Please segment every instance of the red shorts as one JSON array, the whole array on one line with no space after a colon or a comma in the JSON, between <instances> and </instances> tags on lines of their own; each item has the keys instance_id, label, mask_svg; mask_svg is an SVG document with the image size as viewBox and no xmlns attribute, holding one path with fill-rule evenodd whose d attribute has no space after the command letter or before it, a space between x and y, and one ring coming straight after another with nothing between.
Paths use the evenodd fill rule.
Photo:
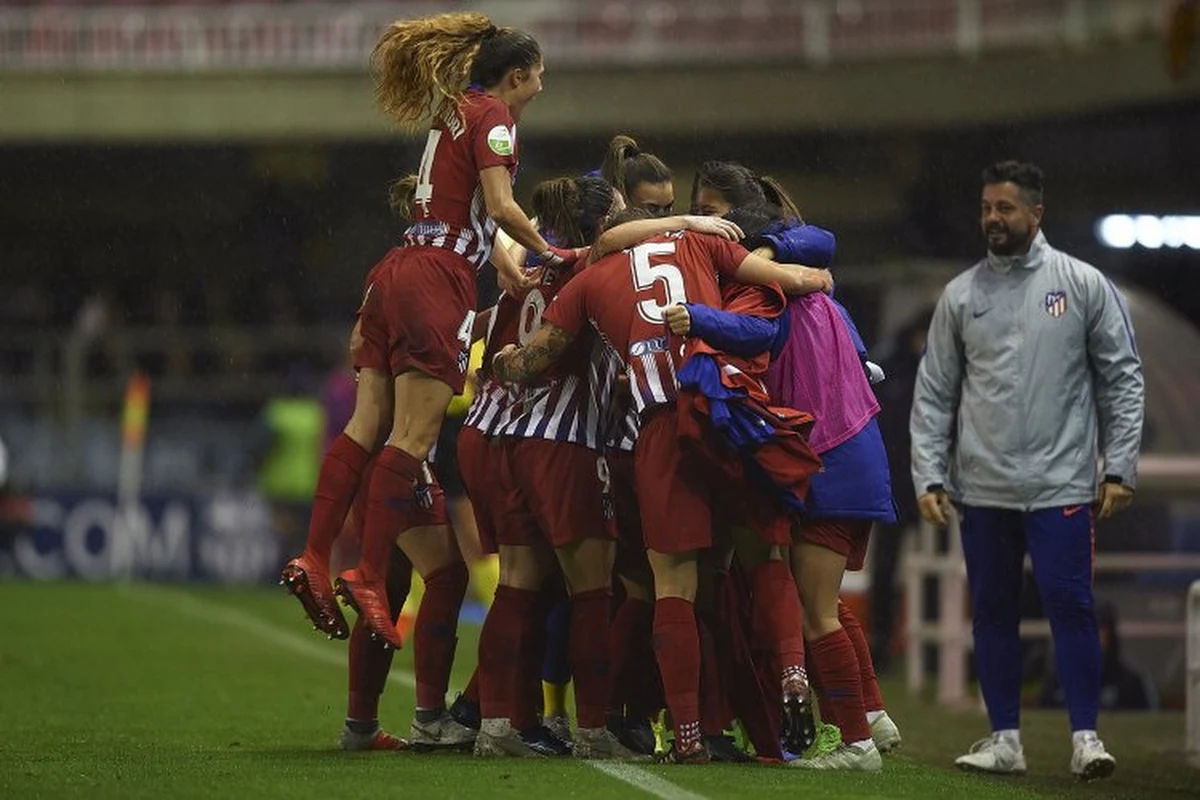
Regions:
<instances>
[{"instance_id":1,"label":"red shorts","mask_svg":"<svg viewBox=\"0 0 1200 800\"><path fill-rule=\"evenodd\" d=\"M495 520L496 503L493 496L500 466L502 451L476 428L464 426L460 429L457 439L457 460L464 487L470 500L477 525L481 547L484 553L493 554L497 552L497 534Z\"/></svg>"},{"instance_id":2,"label":"red shorts","mask_svg":"<svg viewBox=\"0 0 1200 800\"><path fill-rule=\"evenodd\" d=\"M714 491L713 514L722 529L743 528L751 530L763 541L770 545L789 546L792 542L792 518L771 495L748 479L724 484Z\"/></svg>"},{"instance_id":3,"label":"red shorts","mask_svg":"<svg viewBox=\"0 0 1200 800\"><path fill-rule=\"evenodd\" d=\"M615 571L622 572L647 568L645 545L636 493L633 451L609 449L605 456L612 486L615 525L618 542Z\"/></svg>"},{"instance_id":4,"label":"red shorts","mask_svg":"<svg viewBox=\"0 0 1200 800\"><path fill-rule=\"evenodd\" d=\"M517 491L517 500L525 505L536 521L539 529L554 548L588 538L615 538L614 509L609 473L604 457L582 445L532 438L508 438L505 447L508 470Z\"/></svg>"},{"instance_id":5,"label":"red shorts","mask_svg":"<svg viewBox=\"0 0 1200 800\"><path fill-rule=\"evenodd\" d=\"M367 289L359 313L360 346L355 349L354 368L368 368L394 375L416 370L444 382L457 394L462 393L469 357L470 337L476 302L476 277L474 271L463 258L448 250L423 247L395 249L392 256L373 273L374 277Z\"/></svg>"},{"instance_id":6,"label":"red shorts","mask_svg":"<svg viewBox=\"0 0 1200 800\"><path fill-rule=\"evenodd\" d=\"M872 524L870 520L840 519L804 519L797 525L796 540L822 546L847 558L846 571L857 571L862 569L868 548Z\"/></svg>"},{"instance_id":7,"label":"red shorts","mask_svg":"<svg viewBox=\"0 0 1200 800\"><path fill-rule=\"evenodd\" d=\"M708 493L701 477L696 471L696 459L686 458L680 445L677 433L677 411L673 405L654 412L643 424L634 452L636 490L646 549L661 553L681 553L708 548L712 543L712 527Z\"/></svg>"}]
</instances>

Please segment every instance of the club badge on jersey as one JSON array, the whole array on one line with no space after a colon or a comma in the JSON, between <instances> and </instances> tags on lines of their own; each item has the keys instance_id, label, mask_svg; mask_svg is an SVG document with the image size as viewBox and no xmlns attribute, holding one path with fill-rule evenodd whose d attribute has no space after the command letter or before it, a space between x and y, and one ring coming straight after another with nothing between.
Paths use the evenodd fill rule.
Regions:
<instances>
[{"instance_id":1,"label":"club badge on jersey","mask_svg":"<svg viewBox=\"0 0 1200 800\"><path fill-rule=\"evenodd\" d=\"M1044 301L1045 309L1052 317L1058 318L1064 315L1067 309L1067 295L1065 291L1060 290L1047 293Z\"/></svg>"}]
</instances>

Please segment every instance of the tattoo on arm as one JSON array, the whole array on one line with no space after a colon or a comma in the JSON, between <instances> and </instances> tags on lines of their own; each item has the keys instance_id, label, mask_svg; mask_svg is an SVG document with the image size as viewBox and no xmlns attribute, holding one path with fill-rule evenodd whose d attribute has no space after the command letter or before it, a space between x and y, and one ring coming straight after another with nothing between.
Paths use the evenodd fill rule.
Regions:
<instances>
[{"instance_id":1,"label":"tattoo on arm","mask_svg":"<svg viewBox=\"0 0 1200 800\"><path fill-rule=\"evenodd\" d=\"M500 370L500 377L507 382L523 382L542 372L559 358L573 340L574 336L563 329L544 323L530 341L505 360Z\"/></svg>"}]
</instances>

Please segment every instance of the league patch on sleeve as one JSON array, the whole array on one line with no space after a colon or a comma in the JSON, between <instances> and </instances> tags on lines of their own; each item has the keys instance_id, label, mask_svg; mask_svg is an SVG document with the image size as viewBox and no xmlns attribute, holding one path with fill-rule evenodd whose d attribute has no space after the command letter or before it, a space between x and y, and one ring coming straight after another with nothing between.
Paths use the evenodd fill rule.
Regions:
<instances>
[{"instance_id":1,"label":"league patch on sleeve","mask_svg":"<svg viewBox=\"0 0 1200 800\"><path fill-rule=\"evenodd\" d=\"M490 130L487 137L488 147L496 154L502 156L511 156L513 153L513 140L512 135L508 128L502 125L497 125Z\"/></svg>"}]
</instances>

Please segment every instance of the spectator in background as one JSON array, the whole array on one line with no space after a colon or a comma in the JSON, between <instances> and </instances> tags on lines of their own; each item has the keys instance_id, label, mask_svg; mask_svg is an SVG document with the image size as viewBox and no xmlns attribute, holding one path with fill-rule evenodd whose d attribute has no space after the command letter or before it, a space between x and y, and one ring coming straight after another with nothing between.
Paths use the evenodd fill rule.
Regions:
<instances>
[{"instance_id":1,"label":"spectator in background","mask_svg":"<svg viewBox=\"0 0 1200 800\"><path fill-rule=\"evenodd\" d=\"M920 518L911 476L911 441L909 425L917 373L933 309L927 309L908 321L895 336L891 352L881 365L887 379L873 387L880 404L879 420L890 468L893 494L897 506L898 518L896 523L875 523L881 530L872 539L874 549L871 561L871 648L873 662L881 672L889 669L890 651L896 616L896 594L895 577L903 535L908 528L918 523Z\"/></svg>"},{"instance_id":2,"label":"spectator in background","mask_svg":"<svg viewBox=\"0 0 1200 800\"><path fill-rule=\"evenodd\" d=\"M282 392L267 401L260 416L258 442L258 490L271 506L275 531L285 542L285 549L292 549L304 540L307 518L321 462L322 437L325 431L325 414L321 403L315 398L306 369L294 366L283 382Z\"/></svg>"},{"instance_id":3,"label":"spectator in background","mask_svg":"<svg viewBox=\"0 0 1200 800\"><path fill-rule=\"evenodd\" d=\"M935 309L918 374L911 420L913 477L923 518L945 526L952 498L961 508L961 537L972 601L976 667L993 732L955 761L962 769L1011 774L1027 770L1018 728L1023 652L1019 635L1021 582L1026 549L1049 620L1072 732L1071 772L1083 780L1108 777L1116 765L1096 733L1101 687L1102 658L1092 590L1093 502L1102 520L1132 503L1144 409L1144 379L1128 313L1117 289L1097 269L1050 246L1042 230L1043 173L1034 165L1007 160L984 169L980 221L988 246L988 257L949 283ZM1103 457L1103 479L1097 473L1098 457Z\"/></svg>"}]
</instances>

